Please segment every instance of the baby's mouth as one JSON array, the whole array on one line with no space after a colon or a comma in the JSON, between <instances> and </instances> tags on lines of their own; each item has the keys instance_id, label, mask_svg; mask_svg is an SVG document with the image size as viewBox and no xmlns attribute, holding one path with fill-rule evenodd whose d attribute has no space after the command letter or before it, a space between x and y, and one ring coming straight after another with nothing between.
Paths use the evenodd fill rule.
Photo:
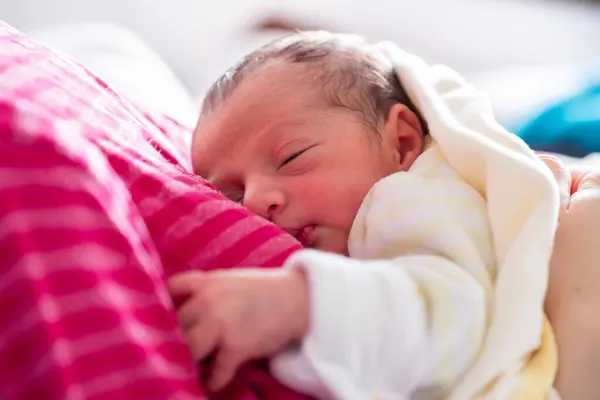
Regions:
<instances>
[{"instance_id":1,"label":"baby's mouth","mask_svg":"<svg viewBox=\"0 0 600 400\"><path fill-rule=\"evenodd\" d=\"M314 237L315 225L308 225L294 231L293 236L305 247L311 247L314 243Z\"/></svg>"}]
</instances>

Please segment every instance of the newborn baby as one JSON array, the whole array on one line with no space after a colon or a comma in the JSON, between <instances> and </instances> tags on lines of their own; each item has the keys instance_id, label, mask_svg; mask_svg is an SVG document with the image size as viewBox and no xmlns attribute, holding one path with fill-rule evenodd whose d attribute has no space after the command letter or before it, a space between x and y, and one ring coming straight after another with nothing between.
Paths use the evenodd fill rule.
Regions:
<instances>
[{"instance_id":1,"label":"newborn baby","mask_svg":"<svg viewBox=\"0 0 600 400\"><path fill-rule=\"evenodd\" d=\"M432 67L388 43L371 46L355 36L314 32L301 33L275 41L244 58L214 84L206 97L193 140L192 158L195 171L232 199L294 235L307 248L294 254L280 271L246 269L209 273L186 273L170 280L171 295L187 299L179 309L180 322L196 360L214 357L210 387L217 391L228 383L242 362L270 356L274 376L295 389L318 398L352 399L451 398L548 398L557 366L552 333L542 313L548 265L558 212L558 194L550 172L522 142L494 123L486 98L446 67Z\"/></svg>"}]
</instances>

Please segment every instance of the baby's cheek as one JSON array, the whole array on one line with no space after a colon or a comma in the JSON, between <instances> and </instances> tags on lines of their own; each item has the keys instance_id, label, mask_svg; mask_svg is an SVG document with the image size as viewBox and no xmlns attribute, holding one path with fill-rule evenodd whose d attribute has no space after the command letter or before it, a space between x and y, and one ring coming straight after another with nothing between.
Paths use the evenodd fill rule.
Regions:
<instances>
[{"instance_id":1,"label":"baby's cheek","mask_svg":"<svg viewBox=\"0 0 600 400\"><path fill-rule=\"evenodd\" d=\"M348 190L348 188L339 188L339 190L333 186L320 191L311 193L310 198L315 202L314 206L320 210L320 214L332 225L340 229L349 230L363 199L355 195L352 190Z\"/></svg>"}]
</instances>

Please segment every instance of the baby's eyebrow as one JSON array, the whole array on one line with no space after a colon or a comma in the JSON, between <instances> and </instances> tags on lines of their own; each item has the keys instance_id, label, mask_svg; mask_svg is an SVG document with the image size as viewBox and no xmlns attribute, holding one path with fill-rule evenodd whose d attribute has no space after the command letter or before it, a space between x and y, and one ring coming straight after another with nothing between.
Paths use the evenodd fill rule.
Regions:
<instances>
[{"instance_id":1,"label":"baby's eyebrow","mask_svg":"<svg viewBox=\"0 0 600 400\"><path fill-rule=\"evenodd\" d=\"M274 123L265 128L261 134L261 135L265 135L269 136L273 135L277 135L284 131L288 132L293 130L298 127L307 125L307 121L304 118L300 119L290 120Z\"/></svg>"},{"instance_id":2,"label":"baby's eyebrow","mask_svg":"<svg viewBox=\"0 0 600 400\"><path fill-rule=\"evenodd\" d=\"M309 143L310 139L307 137L296 137L292 138L287 139L289 140L282 141L274 147L274 151L275 155L280 156L282 152L285 152L289 148L295 148L300 147Z\"/></svg>"}]
</instances>

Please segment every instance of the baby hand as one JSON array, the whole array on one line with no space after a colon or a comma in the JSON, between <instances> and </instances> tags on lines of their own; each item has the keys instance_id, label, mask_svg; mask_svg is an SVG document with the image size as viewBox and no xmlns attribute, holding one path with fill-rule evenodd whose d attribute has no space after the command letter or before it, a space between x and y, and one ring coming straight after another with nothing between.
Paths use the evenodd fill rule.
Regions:
<instances>
[{"instance_id":1,"label":"baby hand","mask_svg":"<svg viewBox=\"0 0 600 400\"><path fill-rule=\"evenodd\" d=\"M273 355L295 340L302 340L308 328L308 289L306 279L303 272L299 270L232 269L212 272L188 272L177 275L170 279L169 284L171 295L177 304L183 300L178 309L179 322L196 361L215 355L208 386L211 390L218 391L227 385L233 378L238 368L246 361Z\"/></svg>"}]
</instances>

